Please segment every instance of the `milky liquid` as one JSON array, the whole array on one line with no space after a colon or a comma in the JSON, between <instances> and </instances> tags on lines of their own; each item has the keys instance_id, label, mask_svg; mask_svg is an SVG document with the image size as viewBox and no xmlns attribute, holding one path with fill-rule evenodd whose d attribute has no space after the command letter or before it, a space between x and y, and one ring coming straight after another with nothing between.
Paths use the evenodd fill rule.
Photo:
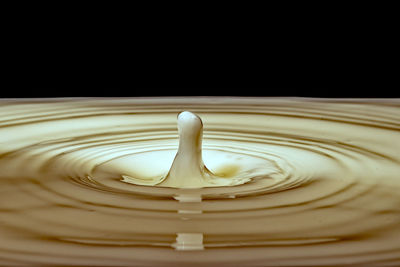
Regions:
<instances>
[{"instance_id":1,"label":"milky liquid","mask_svg":"<svg viewBox=\"0 0 400 267\"><path fill-rule=\"evenodd\" d=\"M333 266L351 264L378 266L400 266L400 100L330 100L291 98L198 98L194 98L86 99L0 100L0 266L18 265L141 266L211 265L228 266ZM190 134L202 133L203 139L194 138L194 145L189 150L179 143L179 113L186 110L197 114L202 121L199 130ZM194 155L189 165L178 151ZM193 164L199 168L193 172Z\"/></svg>"},{"instance_id":2,"label":"milky liquid","mask_svg":"<svg viewBox=\"0 0 400 267\"><path fill-rule=\"evenodd\" d=\"M124 182L140 185L148 185L186 189L189 188L197 188L230 186L239 185L247 182L257 175L256 169L264 169L268 164L264 161L261 162L257 159L249 155L245 158L236 154L223 152L214 153L214 157L208 156L208 160L218 167L212 172L205 166L202 156L202 147L203 125L202 121L197 115L187 111L182 111L178 117L179 146L171 166L168 171L161 175L150 176L146 171L141 172L137 166L140 165L146 168L153 165L153 162L163 160L162 153L152 151L149 153L140 153L128 158L123 159L128 168L134 171L134 176L122 175ZM142 164L132 164L138 161L142 161ZM268 170L265 174L265 178L267 178ZM157 169L158 172L162 170Z\"/></svg>"}]
</instances>

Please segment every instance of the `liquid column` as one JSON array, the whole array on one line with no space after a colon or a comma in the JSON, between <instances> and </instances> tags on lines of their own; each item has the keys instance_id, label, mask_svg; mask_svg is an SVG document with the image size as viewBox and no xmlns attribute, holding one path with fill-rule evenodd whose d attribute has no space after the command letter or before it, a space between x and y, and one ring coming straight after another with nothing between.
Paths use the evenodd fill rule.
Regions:
<instances>
[{"instance_id":1,"label":"liquid column","mask_svg":"<svg viewBox=\"0 0 400 267\"><path fill-rule=\"evenodd\" d=\"M188 111L184 111L179 114L177 124L178 124L179 140L179 145L177 153L167 176L159 185L168 187L191 188L200 188L213 182L209 180L212 179L213 175L206 167L203 162L202 155L202 146L203 124L200 118L196 115Z\"/></svg>"}]
</instances>

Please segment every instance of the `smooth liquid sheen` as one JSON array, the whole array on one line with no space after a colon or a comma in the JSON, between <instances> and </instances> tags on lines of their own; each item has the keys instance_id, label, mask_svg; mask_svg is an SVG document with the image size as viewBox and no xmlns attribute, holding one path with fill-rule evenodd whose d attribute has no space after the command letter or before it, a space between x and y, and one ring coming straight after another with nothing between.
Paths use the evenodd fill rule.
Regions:
<instances>
[{"instance_id":1,"label":"smooth liquid sheen","mask_svg":"<svg viewBox=\"0 0 400 267\"><path fill-rule=\"evenodd\" d=\"M204 165L202 157L202 143L203 127L201 119L196 115L188 111L183 111L178 117L179 144L178 149L169 171L164 173L164 175L148 176L145 171L143 173L139 171L138 164L131 167L134 161L141 159L146 167L151 166L154 161L163 160L159 153L150 152L151 158L149 158L149 153L142 153L125 159L125 164L135 171L135 176L123 175L123 181L129 183L140 185L155 185L164 187L181 188L198 188L211 187L232 186L242 184L249 181L255 174L255 168L259 167L256 160L249 156L244 161L243 157L236 157L236 161L232 157L228 160L228 164L219 162L221 166L213 173ZM233 155L220 152L219 151L212 161L214 165L219 164L216 162ZM237 172L239 169L242 169L246 171ZM261 166L269 166L265 164Z\"/></svg>"},{"instance_id":2,"label":"smooth liquid sheen","mask_svg":"<svg viewBox=\"0 0 400 267\"><path fill-rule=\"evenodd\" d=\"M213 265L224 266L334 266L350 264L364 266L400 266L400 103L399 99L367 100L355 99L339 100L333 99L196 97L192 98L86 99L0 100L0 266L38 265L121 266L200 266ZM183 144L182 137L192 141ZM189 131L197 126L199 131Z\"/></svg>"}]
</instances>

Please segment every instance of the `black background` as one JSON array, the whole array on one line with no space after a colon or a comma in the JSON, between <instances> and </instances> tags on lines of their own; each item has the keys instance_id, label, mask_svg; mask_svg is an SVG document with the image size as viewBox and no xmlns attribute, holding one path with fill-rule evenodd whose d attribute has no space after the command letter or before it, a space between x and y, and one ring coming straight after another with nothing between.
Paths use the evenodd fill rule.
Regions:
<instances>
[{"instance_id":1,"label":"black background","mask_svg":"<svg viewBox=\"0 0 400 267\"><path fill-rule=\"evenodd\" d=\"M152 96L282 96L352 98L376 97L380 98L393 97L400 97L398 79L394 67L382 60L377 60L361 54L355 56L348 51L334 52L325 49L309 51L305 50L289 51L289 48L260 55L259 50L239 54L228 50L222 55L217 51L199 53L192 51L180 51L179 55L166 51L153 51L131 55L125 55L125 50L112 56L95 49L89 54L82 50L67 51L57 48L46 50L38 49L20 50L6 64L6 69L3 75L0 97L6 98L23 97L129 97Z\"/></svg>"},{"instance_id":2,"label":"black background","mask_svg":"<svg viewBox=\"0 0 400 267\"><path fill-rule=\"evenodd\" d=\"M151 68L145 66L143 62L133 66L119 62L103 62L99 65L91 64L82 66L81 61L69 62L64 64L47 62L37 63L37 58L30 64L26 64L23 70L19 69L3 79L0 97L5 98L74 97L133 97L156 96L284 96L311 97L350 98L387 98L400 97L398 84L390 73L383 73L379 70L373 71L362 68L354 69L349 69L346 62L331 65L327 64L300 64L289 66L280 66L276 63L266 66L258 65L252 61L240 62L215 66L212 61L199 63L175 66L168 64Z\"/></svg>"},{"instance_id":3,"label":"black background","mask_svg":"<svg viewBox=\"0 0 400 267\"><path fill-rule=\"evenodd\" d=\"M400 97L399 89L395 37L391 29L391 16L377 17L372 12L376 7L372 6L370 12L359 12L360 7L339 7L335 10L331 7L301 6L265 10L260 7L251 6L246 9L240 5L228 13L225 8L208 8L198 14L187 8L186 13L178 12L181 16L174 16L160 8L160 14L154 14L155 7L151 8L145 20L127 10L126 15L121 15L122 7L112 12L107 7L101 12L79 12L83 7L73 8L68 12L65 8L44 9L39 13L19 7L7 22L3 35L3 46L0 97L6 98L23 97L129 97L152 96L288 96L311 97ZM309 12L300 12L299 7L304 8Z\"/></svg>"}]
</instances>

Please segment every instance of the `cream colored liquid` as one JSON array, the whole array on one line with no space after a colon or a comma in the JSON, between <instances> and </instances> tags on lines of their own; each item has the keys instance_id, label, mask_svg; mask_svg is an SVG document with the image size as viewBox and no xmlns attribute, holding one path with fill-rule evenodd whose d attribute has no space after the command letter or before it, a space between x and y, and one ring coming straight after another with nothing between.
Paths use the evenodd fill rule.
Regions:
<instances>
[{"instance_id":1,"label":"cream colored liquid","mask_svg":"<svg viewBox=\"0 0 400 267\"><path fill-rule=\"evenodd\" d=\"M162 98L118 99L0 100L0 266L20 265L139 266L213 265L226 266L333 266L351 264L378 266L400 266L400 100L330 100L287 98ZM184 109L197 114L204 122L191 124L176 117ZM183 132L189 130L189 139ZM182 138L190 140L184 144Z\"/></svg>"},{"instance_id":2,"label":"cream colored liquid","mask_svg":"<svg viewBox=\"0 0 400 267\"><path fill-rule=\"evenodd\" d=\"M123 159L128 168L134 172L134 176L122 175L124 182L140 185L147 185L185 189L190 188L199 188L229 186L239 185L250 181L251 177L255 177L257 167L262 166L268 166L265 161L260 164L259 160L249 155L244 159L236 154L222 152L216 153L212 159L209 155L207 160L212 160L214 166L218 166L213 173L204 165L202 154L202 145L203 125L201 119L196 115L188 111L179 113L178 120L179 144L178 149L169 171L164 173L164 175L149 176L146 171L141 172L137 165L132 163L140 159L143 163L142 167L147 168L157 161L163 160L162 153L152 151L148 153L143 152L128 158ZM241 172L237 171L242 168ZM267 171L264 176L268 175ZM225 160L225 164L222 160Z\"/></svg>"}]
</instances>

